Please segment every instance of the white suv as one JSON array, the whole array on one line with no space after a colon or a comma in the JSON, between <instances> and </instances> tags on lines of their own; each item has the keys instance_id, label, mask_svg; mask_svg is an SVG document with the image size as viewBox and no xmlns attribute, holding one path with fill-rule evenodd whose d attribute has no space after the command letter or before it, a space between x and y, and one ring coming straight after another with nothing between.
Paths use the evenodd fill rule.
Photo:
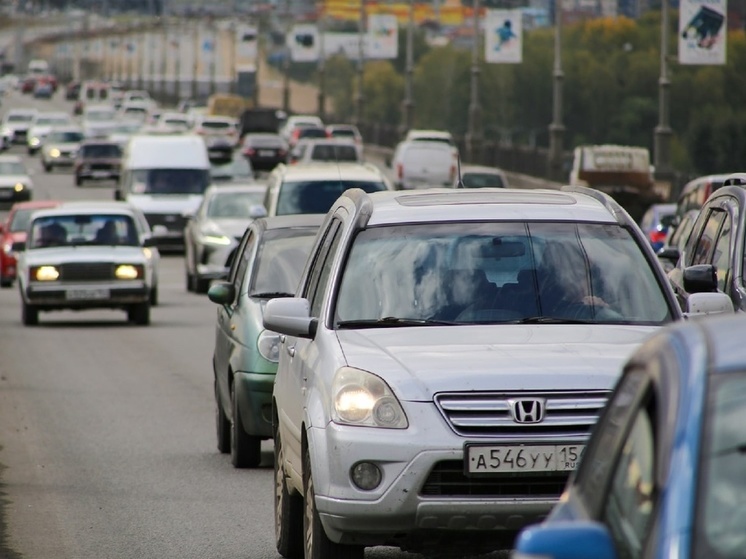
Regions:
<instances>
[{"instance_id":1,"label":"white suv","mask_svg":"<svg viewBox=\"0 0 746 559\"><path fill-rule=\"evenodd\" d=\"M516 530L545 516L556 502L628 356L648 335L682 316L668 281L638 226L613 200L596 191L576 187L564 191L496 189L366 193L352 189L335 201L319 231L295 297L268 301L264 315L264 327L282 334L274 393L276 544L281 556L311 559L362 558L364 546L396 546L413 551L456 546L463 553L509 547Z\"/></svg>"}]
</instances>

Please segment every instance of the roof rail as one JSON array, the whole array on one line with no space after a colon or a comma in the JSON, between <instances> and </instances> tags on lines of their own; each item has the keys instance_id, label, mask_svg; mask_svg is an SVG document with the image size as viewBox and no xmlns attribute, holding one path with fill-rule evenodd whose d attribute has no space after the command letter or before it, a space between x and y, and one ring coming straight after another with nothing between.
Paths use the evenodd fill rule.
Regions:
<instances>
[{"instance_id":1,"label":"roof rail","mask_svg":"<svg viewBox=\"0 0 746 559\"><path fill-rule=\"evenodd\" d=\"M561 191L568 192L574 192L589 196L600 202L614 217L618 223L623 224L627 223L631 219L622 206L611 196L597 189L579 185L566 185L561 188Z\"/></svg>"},{"instance_id":2,"label":"roof rail","mask_svg":"<svg viewBox=\"0 0 746 559\"><path fill-rule=\"evenodd\" d=\"M362 188L349 188L341 195L348 198L354 203L356 213L355 222L356 229L361 229L366 226L372 214L373 208L373 203L368 194Z\"/></svg>"},{"instance_id":3,"label":"roof rail","mask_svg":"<svg viewBox=\"0 0 746 559\"><path fill-rule=\"evenodd\" d=\"M740 186L746 186L746 172L739 172L735 173L729 175L724 181L723 186L733 186L731 185Z\"/></svg>"}]
</instances>

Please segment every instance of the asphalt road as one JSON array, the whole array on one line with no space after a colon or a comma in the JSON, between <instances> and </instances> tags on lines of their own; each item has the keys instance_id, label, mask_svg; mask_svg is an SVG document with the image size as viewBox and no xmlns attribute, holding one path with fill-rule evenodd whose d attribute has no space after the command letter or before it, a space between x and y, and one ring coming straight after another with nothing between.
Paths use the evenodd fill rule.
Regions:
<instances>
[{"instance_id":1,"label":"asphalt road","mask_svg":"<svg viewBox=\"0 0 746 559\"><path fill-rule=\"evenodd\" d=\"M124 311L100 311L41 313L39 327L25 327L21 324L19 294L15 288L0 290L0 559L279 559L274 545L273 520L272 442L264 442L261 467L251 470L236 470L216 449L211 365L215 307L205 296L186 292L182 256L162 257L159 288L161 304L153 309L151 326L128 325ZM35 199L112 199L112 182L74 187L71 171L43 172L37 156L27 159L34 172ZM70 104L61 100L37 101L14 93L2 100L1 112L10 107L29 106L70 109ZM369 548L365 559L421 559L419 555L404 553L392 548ZM19 145L10 151L26 155Z\"/></svg>"}]
</instances>

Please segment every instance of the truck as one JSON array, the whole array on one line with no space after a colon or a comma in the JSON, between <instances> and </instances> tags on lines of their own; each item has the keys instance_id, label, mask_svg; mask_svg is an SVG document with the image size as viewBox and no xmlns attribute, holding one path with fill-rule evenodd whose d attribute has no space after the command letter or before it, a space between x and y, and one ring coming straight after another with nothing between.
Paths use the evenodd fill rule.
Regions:
<instances>
[{"instance_id":1,"label":"truck","mask_svg":"<svg viewBox=\"0 0 746 559\"><path fill-rule=\"evenodd\" d=\"M656 183L648 149L644 147L604 144L602 145L582 145L575 148L572 167L569 184L587 186L605 192L617 200L635 221L639 221L645 211L651 204L663 202L668 199L667 187L663 184Z\"/></svg>"}]
</instances>

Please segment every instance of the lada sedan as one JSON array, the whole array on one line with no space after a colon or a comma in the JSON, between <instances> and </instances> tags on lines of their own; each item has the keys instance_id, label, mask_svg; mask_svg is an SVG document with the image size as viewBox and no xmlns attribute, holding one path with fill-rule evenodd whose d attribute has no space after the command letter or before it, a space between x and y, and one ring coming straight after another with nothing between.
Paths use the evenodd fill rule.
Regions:
<instances>
[{"instance_id":1,"label":"lada sedan","mask_svg":"<svg viewBox=\"0 0 746 559\"><path fill-rule=\"evenodd\" d=\"M742 314L697 320L666 329L643 345L628 362L606 410L591 439L579 469L568 484L561 501L544 523L525 529L517 541L513 559L682 559L687 558L728 559L745 557L746 541L746 352L742 337L746 321Z\"/></svg>"},{"instance_id":2,"label":"lada sedan","mask_svg":"<svg viewBox=\"0 0 746 559\"><path fill-rule=\"evenodd\" d=\"M457 549L463 554L510 547L517 530L548 515L584 452L588 438L628 357L648 336L683 316L667 279L642 231L618 204L598 191L577 187L564 190L458 189L370 193L351 188L334 202L318 232L295 297L270 299L264 310L264 327L280 334L279 363L274 387L275 499L276 546L282 556L362 558L365 546L394 546L413 551Z\"/></svg>"},{"instance_id":3,"label":"lada sedan","mask_svg":"<svg viewBox=\"0 0 746 559\"><path fill-rule=\"evenodd\" d=\"M157 293L157 258L147 223L137 210L122 202L79 203L69 202L52 209L40 210L34 213L28 227L26 242L14 243L13 248L19 253L18 278L21 300L23 325L30 326L38 324L40 312L61 310L120 309L126 311L128 320L136 324L145 325L150 323L150 310Z\"/></svg>"}]
</instances>

